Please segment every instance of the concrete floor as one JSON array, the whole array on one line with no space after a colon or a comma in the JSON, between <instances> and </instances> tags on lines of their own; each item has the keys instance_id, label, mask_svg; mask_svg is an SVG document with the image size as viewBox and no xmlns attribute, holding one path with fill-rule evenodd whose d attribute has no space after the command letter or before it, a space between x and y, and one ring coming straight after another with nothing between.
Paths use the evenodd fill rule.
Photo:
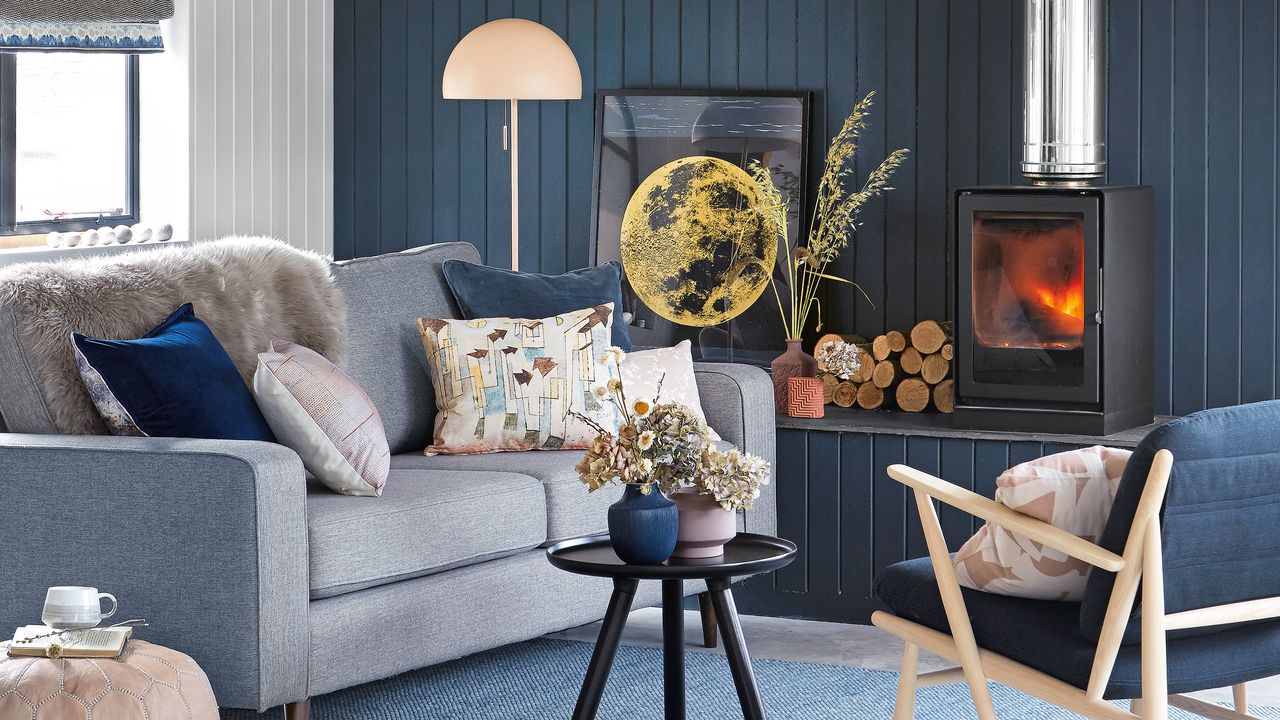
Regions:
<instances>
[{"instance_id":1,"label":"concrete floor","mask_svg":"<svg viewBox=\"0 0 1280 720\"><path fill-rule=\"evenodd\" d=\"M785 619L757 616L743 616L741 620L751 657L765 658L893 671L899 671L902 643L898 639L872 626ZM657 647L662 646L661 611L656 608L645 608L631 613L621 641L627 645ZM1280 708L1280 676L1248 684L1250 704ZM722 648L708 649L701 646L700 620L697 611L686 611L686 646L689 651L723 654ZM599 622L550 635L550 638L594 643L599 630ZM951 667L951 663L922 652L920 656L920 673ZM1195 694L1203 699L1226 704L1232 700L1229 688Z\"/></svg>"}]
</instances>

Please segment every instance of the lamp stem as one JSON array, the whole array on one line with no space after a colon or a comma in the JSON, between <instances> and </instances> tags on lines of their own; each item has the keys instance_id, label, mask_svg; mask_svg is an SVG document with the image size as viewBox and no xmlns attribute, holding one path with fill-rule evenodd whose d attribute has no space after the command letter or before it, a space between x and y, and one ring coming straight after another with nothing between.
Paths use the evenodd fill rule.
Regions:
<instances>
[{"instance_id":1,"label":"lamp stem","mask_svg":"<svg viewBox=\"0 0 1280 720\"><path fill-rule=\"evenodd\" d=\"M518 140L518 101L513 97L510 101L510 128L509 132L510 152L511 198L511 270L519 270L519 194L518 187L519 183Z\"/></svg>"}]
</instances>

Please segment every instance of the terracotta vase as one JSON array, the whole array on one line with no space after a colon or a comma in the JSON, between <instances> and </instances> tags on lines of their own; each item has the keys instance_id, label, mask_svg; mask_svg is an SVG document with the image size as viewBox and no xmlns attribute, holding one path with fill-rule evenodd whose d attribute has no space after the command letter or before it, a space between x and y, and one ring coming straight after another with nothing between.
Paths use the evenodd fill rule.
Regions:
<instances>
[{"instance_id":1,"label":"terracotta vase","mask_svg":"<svg viewBox=\"0 0 1280 720\"><path fill-rule=\"evenodd\" d=\"M789 378L786 415L796 418L822 418L824 414L824 385L822 380L816 377L807 377L800 376Z\"/></svg>"},{"instance_id":2,"label":"terracotta vase","mask_svg":"<svg viewBox=\"0 0 1280 720\"><path fill-rule=\"evenodd\" d=\"M675 503L679 516L679 521L676 545L671 557L686 558L708 558L723 555L723 545L733 539L737 534L736 513L722 508L711 496L701 494L689 487L671 494L670 499Z\"/></svg>"},{"instance_id":3,"label":"terracotta vase","mask_svg":"<svg viewBox=\"0 0 1280 720\"><path fill-rule=\"evenodd\" d=\"M816 377L818 368L817 362L813 357L802 350L800 339L786 339L787 350L772 361L771 366L772 381L774 386L776 411L784 414L787 410L788 380L793 377Z\"/></svg>"}]
</instances>

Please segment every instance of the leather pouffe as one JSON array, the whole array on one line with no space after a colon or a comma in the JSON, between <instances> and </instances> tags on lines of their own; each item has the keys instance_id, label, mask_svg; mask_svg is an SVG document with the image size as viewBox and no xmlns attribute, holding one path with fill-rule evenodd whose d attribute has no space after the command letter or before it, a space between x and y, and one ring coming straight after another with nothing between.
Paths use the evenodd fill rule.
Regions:
<instances>
[{"instance_id":1,"label":"leather pouffe","mask_svg":"<svg viewBox=\"0 0 1280 720\"><path fill-rule=\"evenodd\" d=\"M8 642L0 643L0 718L30 718L34 720L68 720L106 718L113 720L138 720L162 718L168 720L219 720L218 707L206 675L192 659L183 653L139 640L130 640L121 656L113 659L93 658L58 659L7 656Z\"/></svg>"}]
</instances>

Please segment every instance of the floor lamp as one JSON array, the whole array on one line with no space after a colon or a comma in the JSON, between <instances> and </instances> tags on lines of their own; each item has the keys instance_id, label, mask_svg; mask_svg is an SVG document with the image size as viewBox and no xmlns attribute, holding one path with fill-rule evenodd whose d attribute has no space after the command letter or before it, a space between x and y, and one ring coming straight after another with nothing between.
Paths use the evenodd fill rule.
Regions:
<instances>
[{"instance_id":1,"label":"floor lamp","mask_svg":"<svg viewBox=\"0 0 1280 720\"><path fill-rule=\"evenodd\" d=\"M579 99L582 93L581 72L572 51L560 36L545 26L528 20L511 18L491 21L472 30L455 46L445 65L441 92L446 99L505 100L509 102L509 125L503 127L503 147L510 152L511 189L511 268L519 270L518 147L518 100Z\"/></svg>"}]
</instances>

